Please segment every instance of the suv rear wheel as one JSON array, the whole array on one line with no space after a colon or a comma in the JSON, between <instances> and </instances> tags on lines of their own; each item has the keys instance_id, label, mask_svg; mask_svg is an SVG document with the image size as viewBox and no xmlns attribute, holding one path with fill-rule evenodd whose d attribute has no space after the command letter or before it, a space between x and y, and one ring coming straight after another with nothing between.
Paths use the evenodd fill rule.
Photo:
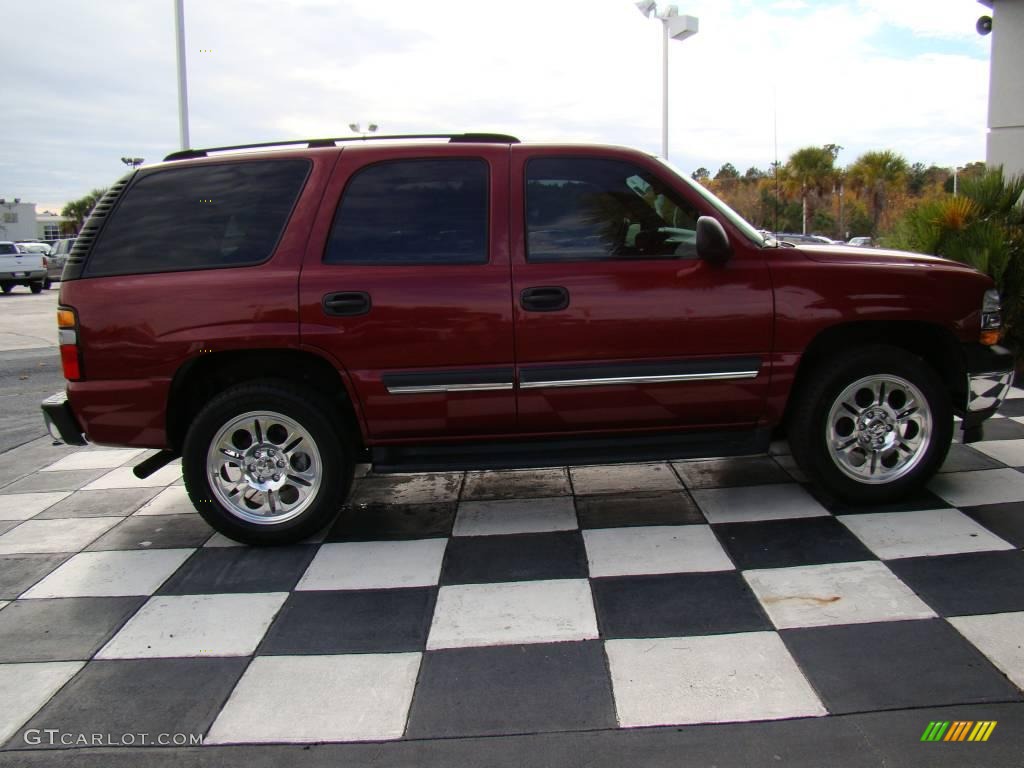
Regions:
<instances>
[{"instance_id":1,"label":"suv rear wheel","mask_svg":"<svg viewBox=\"0 0 1024 768\"><path fill-rule=\"evenodd\" d=\"M953 427L950 395L937 374L921 359L903 350L880 345L862 348L828 362L815 371L809 385L802 390L792 416L789 435L794 458L811 478L839 497L855 503L876 503L894 499L920 487L939 469L949 449Z\"/></svg>"},{"instance_id":2,"label":"suv rear wheel","mask_svg":"<svg viewBox=\"0 0 1024 768\"><path fill-rule=\"evenodd\" d=\"M289 382L267 382L238 385L218 395L196 416L187 433L182 454L183 473L190 498L203 518L214 528L232 539L251 544L286 544L302 540L322 529L335 518L350 488L354 464L341 434L340 421L332 407L316 392Z\"/></svg>"}]
</instances>

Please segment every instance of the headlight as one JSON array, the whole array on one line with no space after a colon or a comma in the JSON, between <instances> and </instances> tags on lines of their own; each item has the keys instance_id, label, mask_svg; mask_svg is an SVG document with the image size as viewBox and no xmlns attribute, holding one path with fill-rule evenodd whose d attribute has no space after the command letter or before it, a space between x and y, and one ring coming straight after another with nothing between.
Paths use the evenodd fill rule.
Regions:
<instances>
[{"instance_id":1,"label":"headlight","mask_svg":"<svg viewBox=\"0 0 1024 768\"><path fill-rule=\"evenodd\" d=\"M998 343L1002 325L1000 296L997 290L991 289L985 292L983 299L981 318L981 333L980 340L982 344L991 345Z\"/></svg>"}]
</instances>

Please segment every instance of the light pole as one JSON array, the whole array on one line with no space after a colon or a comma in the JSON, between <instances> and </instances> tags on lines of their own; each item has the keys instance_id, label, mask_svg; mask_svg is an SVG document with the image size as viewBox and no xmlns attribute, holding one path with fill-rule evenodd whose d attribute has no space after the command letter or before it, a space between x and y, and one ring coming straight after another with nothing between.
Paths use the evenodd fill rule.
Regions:
<instances>
[{"instance_id":1,"label":"light pole","mask_svg":"<svg viewBox=\"0 0 1024 768\"><path fill-rule=\"evenodd\" d=\"M686 15L678 16L678 8L674 5L669 5L662 11L657 11L657 4L655 0L642 0L635 5L645 17L649 18L653 15L662 22L663 32L662 89L662 157L668 161L668 117L669 101L668 78L668 47L670 39L682 41L698 32L699 26L699 21L697 17Z\"/></svg>"},{"instance_id":2,"label":"light pole","mask_svg":"<svg viewBox=\"0 0 1024 768\"><path fill-rule=\"evenodd\" d=\"M179 137L182 150L188 149L190 145L188 118L187 82L186 73L185 40L183 0L175 0L175 22L178 93L179 128Z\"/></svg>"},{"instance_id":3,"label":"light pole","mask_svg":"<svg viewBox=\"0 0 1024 768\"><path fill-rule=\"evenodd\" d=\"M364 137L377 131L379 126L375 123L368 123L365 131L361 130L361 124L357 122L349 123L349 128L355 133L359 134Z\"/></svg>"}]
</instances>

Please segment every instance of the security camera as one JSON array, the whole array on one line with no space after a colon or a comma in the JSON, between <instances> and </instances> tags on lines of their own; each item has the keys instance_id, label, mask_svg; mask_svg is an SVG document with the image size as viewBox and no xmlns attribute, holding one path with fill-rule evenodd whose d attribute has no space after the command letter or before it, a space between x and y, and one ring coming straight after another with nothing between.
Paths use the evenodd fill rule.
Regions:
<instances>
[{"instance_id":1,"label":"security camera","mask_svg":"<svg viewBox=\"0 0 1024 768\"><path fill-rule=\"evenodd\" d=\"M991 33L992 29L992 17L985 15L978 18L976 25L976 30L979 35L985 36Z\"/></svg>"}]
</instances>

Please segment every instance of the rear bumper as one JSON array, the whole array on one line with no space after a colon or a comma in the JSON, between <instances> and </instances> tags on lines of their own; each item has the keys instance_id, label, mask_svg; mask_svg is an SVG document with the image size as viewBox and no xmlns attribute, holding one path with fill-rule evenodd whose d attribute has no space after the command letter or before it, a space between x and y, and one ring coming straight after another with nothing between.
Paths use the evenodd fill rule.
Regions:
<instances>
[{"instance_id":1,"label":"rear bumper","mask_svg":"<svg viewBox=\"0 0 1024 768\"><path fill-rule=\"evenodd\" d=\"M966 408L963 414L963 428L965 432L965 442L972 442L981 438L980 427L984 420L995 414L1005 399L1013 382L1014 374L1014 357L1010 351L1000 346L985 346L978 344L964 345L966 360L967 386Z\"/></svg>"},{"instance_id":2,"label":"rear bumper","mask_svg":"<svg viewBox=\"0 0 1024 768\"><path fill-rule=\"evenodd\" d=\"M41 408L48 433L55 439L70 445L86 445L87 443L82 430L68 402L66 393L61 392L53 395L42 402Z\"/></svg>"},{"instance_id":3,"label":"rear bumper","mask_svg":"<svg viewBox=\"0 0 1024 768\"><path fill-rule=\"evenodd\" d=\"M43 280L47 274L46 270L36 269L28 269L24 270L12 270L0 271L0 282L22 283L37 282Z\"/></svg>"}]
</instances>

